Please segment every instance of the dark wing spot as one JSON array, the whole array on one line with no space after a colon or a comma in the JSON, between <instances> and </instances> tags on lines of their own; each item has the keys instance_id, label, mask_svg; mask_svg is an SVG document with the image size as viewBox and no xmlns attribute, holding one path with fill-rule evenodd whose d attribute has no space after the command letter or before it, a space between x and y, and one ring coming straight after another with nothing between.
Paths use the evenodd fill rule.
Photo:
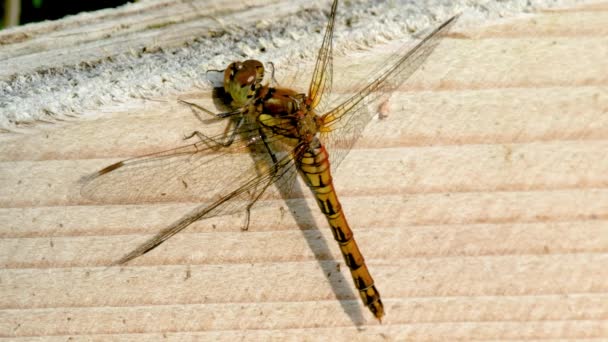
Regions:
<instances>
[{"instance_id":1,"label":"dark wing spot","mask_svg":"<svg viewBox=\"0 0 608 342\"><path fill-rule=\"evenodd\" d=\"M117 162L117 163L110 165L103 169L98 172L98 176L105 174L117 169L118 168L123 166L125 164L122 162Z\"/></svg>"}]
</instances>

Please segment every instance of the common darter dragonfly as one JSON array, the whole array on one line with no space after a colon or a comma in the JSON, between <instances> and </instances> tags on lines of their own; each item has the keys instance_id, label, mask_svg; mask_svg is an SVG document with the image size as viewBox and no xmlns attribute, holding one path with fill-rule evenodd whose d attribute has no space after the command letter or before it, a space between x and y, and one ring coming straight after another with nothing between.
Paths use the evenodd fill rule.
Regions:
<instances>
[{"instance_id":1,"label":"common darter dragonfly","mask_svg":"<svg viewBox=\"0 0 608 342\"><path fill-rule=\"evenodd\" d=\"M383 303L354 237L338 198L332 180L330 160L334 168L341 162L357 140L381 103L419 68L439 43L439 38L456 23L457 16L450 18L430 33L412 48L403 48L384 62L379 70L365 79L358 91L332 106L329 97L332 88L333 60L332 45L338 0L334 1L307 93L264 83L264 65L256 60L233 62L224 71L224 89L230 108L227 112L215 114L216 118L229 120L231 133L211 137L197 131L188 137L199 139L196 143L165 151L125 160L111 165L86 178L81 192L84 196L100 202L128 202L140 203L185 193L199 200L202 204L118 260L115 264L123 264L148 252L196 221L217 216L244 212L246 216L245 229L249 224L251 208L269 198L276 198L276 188L282 188L289 192L298 173L311 190L321 211L325 216L342 253L364 305L380 320L384 314Z\"/></svg>"}]
</instances>

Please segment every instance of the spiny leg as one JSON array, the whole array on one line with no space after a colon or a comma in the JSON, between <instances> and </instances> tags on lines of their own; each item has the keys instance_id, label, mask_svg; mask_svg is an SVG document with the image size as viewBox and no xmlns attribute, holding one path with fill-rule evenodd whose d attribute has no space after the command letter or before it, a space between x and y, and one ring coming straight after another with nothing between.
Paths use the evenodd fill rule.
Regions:
<instances>
[{"instance_id":1,"label":"spiny leg","mask_svg":"<svg viewBox=\"0 0 608 342\"><path fill-rule=\"evenodd\" d=\"M271 72L271 81L275 83L274 84L278 85L278 82L275 77L275 69L274 64L275 63L271 62L266 63L271 67L272 71Z\"/></svg>"},{"instance_id":2,"label":"spiny leg","mask_svg":"<svg viewBox=\"0 0 608 342\"><path fill-rule=\"evenodd\" d=\"M227 147L231 146L234 141L239 133L239 131L243 124L246 118L241 117L228 137L223 137L223 141L218 140L208 136L201 132L196 130L183 138L186 140L190 139L196 136L204 143L208 146L212 147L216 150L222 147Z\"/></svg>"},{"instance_id":3,"label":"spiny leg","mask_svg":"<svg viewBox=\"0 0 608 342\"><path fill-rule=\"evenodd\" d=\"M248 109L248 106L243 106L234 110L226 112L218 113L214 113L211 111L197 104L180 99L177 100L180 102L186 104L190 106L198 109L216 118L220 119L229 117L237 115L242 115L246 113ZM195 114L200 121L203 122L203 121L195 112Z\"/></svg>"},{"instance_id":4,"label":"spiny leg","mask_svg":"<svg viewBox=\"0 0 608 342\"><path fill-rule=\"evenodd\" d=\"M269 186L274 183L276 179L276 175L278 174L280 166L278 164L278 160L276 156L270 147L268 143L267 138L262 129L259 129L259 133L262 140L267 151L271 158L272 162L274 166L272 175L269 179L269 181L265 184L261 190L247 206L246 211L245 223L241 229L244 231L248 230L249 225L250 223L251 209L264 193Z\"/></svg>"},{"instance_id":5,"label":"spiny leg","mask_svg":"<svg viewBox=\"0 0 608 342\"><path fill-rule=\"evenodd\" d=\"M237 135L245 120L243 116L241 115L237 122L235 127L232 131L231 135L224 139L224 141L220 141L208 136L203 133L199 131L195 131L188 135L183 138L186 140L196 136L203 142L212 148L215 147L216 151L220 147L229 147L234 141ZM193 103L180 99L178 101L185 104L198 109L210 115L220 119L239 114L244 114L246 111L246 107L243 107L230 112L220 113L213 113L205 108L197 104ZM193 111L198 120L205 123L200 117L196 111ZM213 142L212 146L209 142Z\"/></svg>"}]
</instances>

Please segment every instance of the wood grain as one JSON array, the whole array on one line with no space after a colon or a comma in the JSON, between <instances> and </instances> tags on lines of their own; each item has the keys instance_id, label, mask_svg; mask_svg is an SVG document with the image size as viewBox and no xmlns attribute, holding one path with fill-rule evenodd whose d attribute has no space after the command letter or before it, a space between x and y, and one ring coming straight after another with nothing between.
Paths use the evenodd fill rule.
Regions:
<instances>
[{"instance_id":1,"label":"wood grain","mask_svg":"<svg viewBox=\"0 0 608 342\"><path fill-rule=\"evenodd\" d=\"M177 98L197 98L209 105L209 91L203 90L116 105L91 118L38 127L34 132L4 136L0 149L0 337L4 340L177 340L326 340L330 337L342 340L544 340L608 340L608 72L607 3L535 14L474 27L456 27L420 71L391 98L386 118L372 120L360 141L334 174L341 201L386 305L387 317L380 326L360 303L327 225L303 187L302 196L286 201L278 198L255 213L248 233L239 231L243 216L222 217L196 223L155 250L123 267L106 266L196 205L187 199L166 203L101 205L80 197L79 178L124 158L179 146L193 129L215 130L222 126L201 126L188 107L178 104ZM362 56L376 62L404 41L338 57L336 62L337 76L362 69L345 67ZM291 81L298 70L283 64L281 78ZM338 93L354 91L338 79Z\"/></svg>"}]
</instances>

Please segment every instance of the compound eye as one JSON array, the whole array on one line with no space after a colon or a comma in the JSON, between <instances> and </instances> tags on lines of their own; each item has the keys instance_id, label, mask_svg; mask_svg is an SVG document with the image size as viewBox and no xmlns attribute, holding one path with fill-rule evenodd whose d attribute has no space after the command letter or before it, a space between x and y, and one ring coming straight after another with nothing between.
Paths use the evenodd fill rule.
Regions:
<instances>
[{"instance_id":1,"label":"compound eye","mask_svg":"<svg viewBox=\"0 0 608 342\"><path fill-rule=\"evenodd\" d=\"M227 68L225 69L224 74L225 79L233 80L236 76L238 69L239 71L242 67L242 63L240 62L234 62L230 64L229 64Z\"/></svg>"}]
</instances>

